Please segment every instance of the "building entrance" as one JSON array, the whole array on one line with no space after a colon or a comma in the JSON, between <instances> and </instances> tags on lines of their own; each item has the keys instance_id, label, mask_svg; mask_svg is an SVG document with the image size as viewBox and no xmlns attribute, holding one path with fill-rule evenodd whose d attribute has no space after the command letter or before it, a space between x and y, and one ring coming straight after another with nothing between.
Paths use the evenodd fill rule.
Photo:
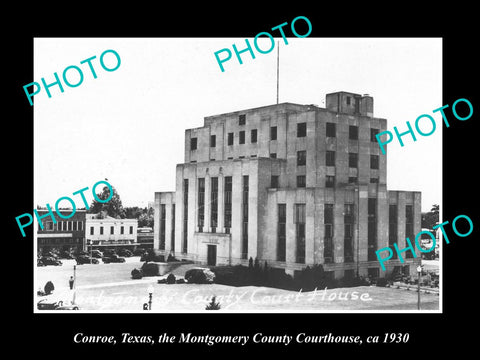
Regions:
<instances>
[{"instance_id":1,"label":"building entrance","mask_svg":"<svg viewBox=\"0 0 480 360\"><path fill-rule=\"evenodd\" d=\"M216 245L207 245L207 264L210 266L216 266L217 249Z\"/></svg>"}]
</instances>

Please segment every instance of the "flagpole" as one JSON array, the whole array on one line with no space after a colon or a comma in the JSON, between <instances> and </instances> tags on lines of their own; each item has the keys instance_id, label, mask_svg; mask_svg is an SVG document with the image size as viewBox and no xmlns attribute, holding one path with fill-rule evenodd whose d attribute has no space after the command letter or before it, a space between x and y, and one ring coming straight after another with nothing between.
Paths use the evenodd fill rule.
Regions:
<instances>
[{"instance_id":1,"label":"flagpole","mask_svg":"<svg viewBox=\"0 0 480 360\"><path fill-rule=\"evenodd\" d=\"M276 102L278 105L279 101L279 41L277 41L277 93Z\"/></svg>"}]
</instances>

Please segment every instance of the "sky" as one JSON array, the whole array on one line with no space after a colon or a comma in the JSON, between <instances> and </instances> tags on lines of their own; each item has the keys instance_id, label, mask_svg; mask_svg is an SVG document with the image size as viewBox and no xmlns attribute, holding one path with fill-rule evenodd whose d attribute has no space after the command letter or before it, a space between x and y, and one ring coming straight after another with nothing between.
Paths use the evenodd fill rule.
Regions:
<instances>
[{"instance_id":1,"label":"sky","mask_svg":"<svg viewBox=\"0 0 480 360\"><path fill-rule=\"evenodd\" d=\"M144 206L153 201L155 191L175 191L175 166L184 161L184 135L186 129L203 126L203 117L273 104L276 100L276 79L277 45L280 50L279 102L314 104L325 108L325 95L332 92L345 91L374 96L374 116L387 119L387 129L393 132L393 126L397 126L400 132L407 131L406 120L414 126L417 116L428 113L437 121L436 131L428 138L417 135L417 142L405 135L403 148L396 139L388 146L387 171L387 190L422 191L422 211L430 211L431 205L441 203L442 179L442 116L432 111L442 106L442 38L301 38L288 38L288 45L280 37L271 53L261 54L255 50L255 60L247 53L242 54L243 64L239 64L234 55L230 61L224 63L225 72L221 72L214 55L216 51L236 45L238 49L244 48L246 38L34 38L34 81L40 83L43 77L47 84L54 82L54 71L61 79L64 68L74 65L82 69L84 80L77 88L65 86L62 94L57 85L50 88L52 98L48 97L44 87L34 98L34 206L49 204L53 207L58 198L68 196L75 200L77 207L84 207L81 197L71 193L89 186L85 195L89 204L94 199L90 190L97 181L106 179L117 189L124 206ZM104 71L99 62L100 54L111 49L119 54L122 62L116 71ZM106 67L116 66L116 59L110 52L104 58ZM91 62L98 78L94 79L88 65L79 63L96 55ZM68 80L73 84L79 80L75 70L68 70ZM269 48L269 40L261 37L259 45L263 50ZM426 132L431 129L431 124L421 122L420 127ZM67 207L69 202L63 201L60 207Z\"/></svg>"}]
</instances>

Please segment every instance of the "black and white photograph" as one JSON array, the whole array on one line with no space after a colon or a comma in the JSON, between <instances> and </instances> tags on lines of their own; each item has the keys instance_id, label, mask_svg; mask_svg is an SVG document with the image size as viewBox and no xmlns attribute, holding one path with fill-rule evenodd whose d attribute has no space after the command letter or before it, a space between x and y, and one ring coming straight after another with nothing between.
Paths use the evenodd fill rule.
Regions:
<instances>
[{"instance_id":1,"label":"black and white photograph","mask_svg":"<svg viewBox=\"0 0 480 360\"><path fill-rule=\"evenodd\" d=\"M39 222L36 234L36 305L38 311L62 309L114 312L162 312L199 312L210 310L241 312L324 311L441 311L441 240L439 208L442 199L441 162L441 114L432 110L442 107L442 43L440 38L337 38L279 37L264 35L253 40L234 38L167 39L157 38L35 39L35 78L47 83L35 97L35 201ZM78 85L61 90L62 81ZM52 85L56 69L61 81ZM221 62L230 52L231 60ZM47 283L56 287L48 292Z\"/></svg>"},{"instance_id":2,"label":"black and white photograph","mask_svg":"<svg viewBox=\"0 0 480 360\"><path fill-rule=\"evenodd\" d=\"M74 21L63 29L38 25L19 43L12 92L17 98L6 105L19 110L6 154L14 154L4 166L17 184L9 186L12 206L7 215L13 241L4 244L15 264L4 270L20 290L8 291L30 344L56 357L76 353L81 356L112 354L144 356L179 355L194 349L202 359L212 350L279 350L291 354L312 350L322 354L372 351L380 355L442 352L447 344L471 343L474 334L465 330L450 332L469 318L476 277L475 262L478 215L473 151L478 101L472 86L474 82L470 25L453 29L438 20L420 27L420 12L402 20L400 14L376 14L337 5L337 12L309 8L261 15L252 11L250 16L210 14L183 17L178 13L166 13L137 27L119 17L93 18L89 29L74 28Z\"/></svg>"}]
</instances>

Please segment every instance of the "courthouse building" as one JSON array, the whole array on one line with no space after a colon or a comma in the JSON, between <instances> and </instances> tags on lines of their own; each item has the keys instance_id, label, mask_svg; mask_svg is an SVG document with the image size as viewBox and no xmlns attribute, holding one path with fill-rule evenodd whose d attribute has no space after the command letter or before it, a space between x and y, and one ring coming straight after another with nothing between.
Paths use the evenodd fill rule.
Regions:
<instances>
[{"instance_id":1,"label":"courthouse building","mask_svg":"<svg viewBox=\"0 0 480 360\"><path fill-rule=\"evenodd\" d=\"M413 240L421 227L421 192L387 190L387 158L381 151L375 137L377 133L387 129L387 120L373 117L373 97L345 92L326 94L326 108L310 105L284 103L205 117L203 127L185 130L185 162L176 166L176 187L174 192L155 192L154 248L176 257L210 265L234 264L247 264L250 257L266 263L271 267L282 268L291 274L308 266L321 263L325 271L336 278L357 276L385 276L374 251L397 243L400 249L406 248L406 236ZM402 267L404 271L413 274L419 259L408 251L401 254L406 260L402 264L396 255L385 264L389 273L396 267Z\"/></svg>"}]
</instances>

